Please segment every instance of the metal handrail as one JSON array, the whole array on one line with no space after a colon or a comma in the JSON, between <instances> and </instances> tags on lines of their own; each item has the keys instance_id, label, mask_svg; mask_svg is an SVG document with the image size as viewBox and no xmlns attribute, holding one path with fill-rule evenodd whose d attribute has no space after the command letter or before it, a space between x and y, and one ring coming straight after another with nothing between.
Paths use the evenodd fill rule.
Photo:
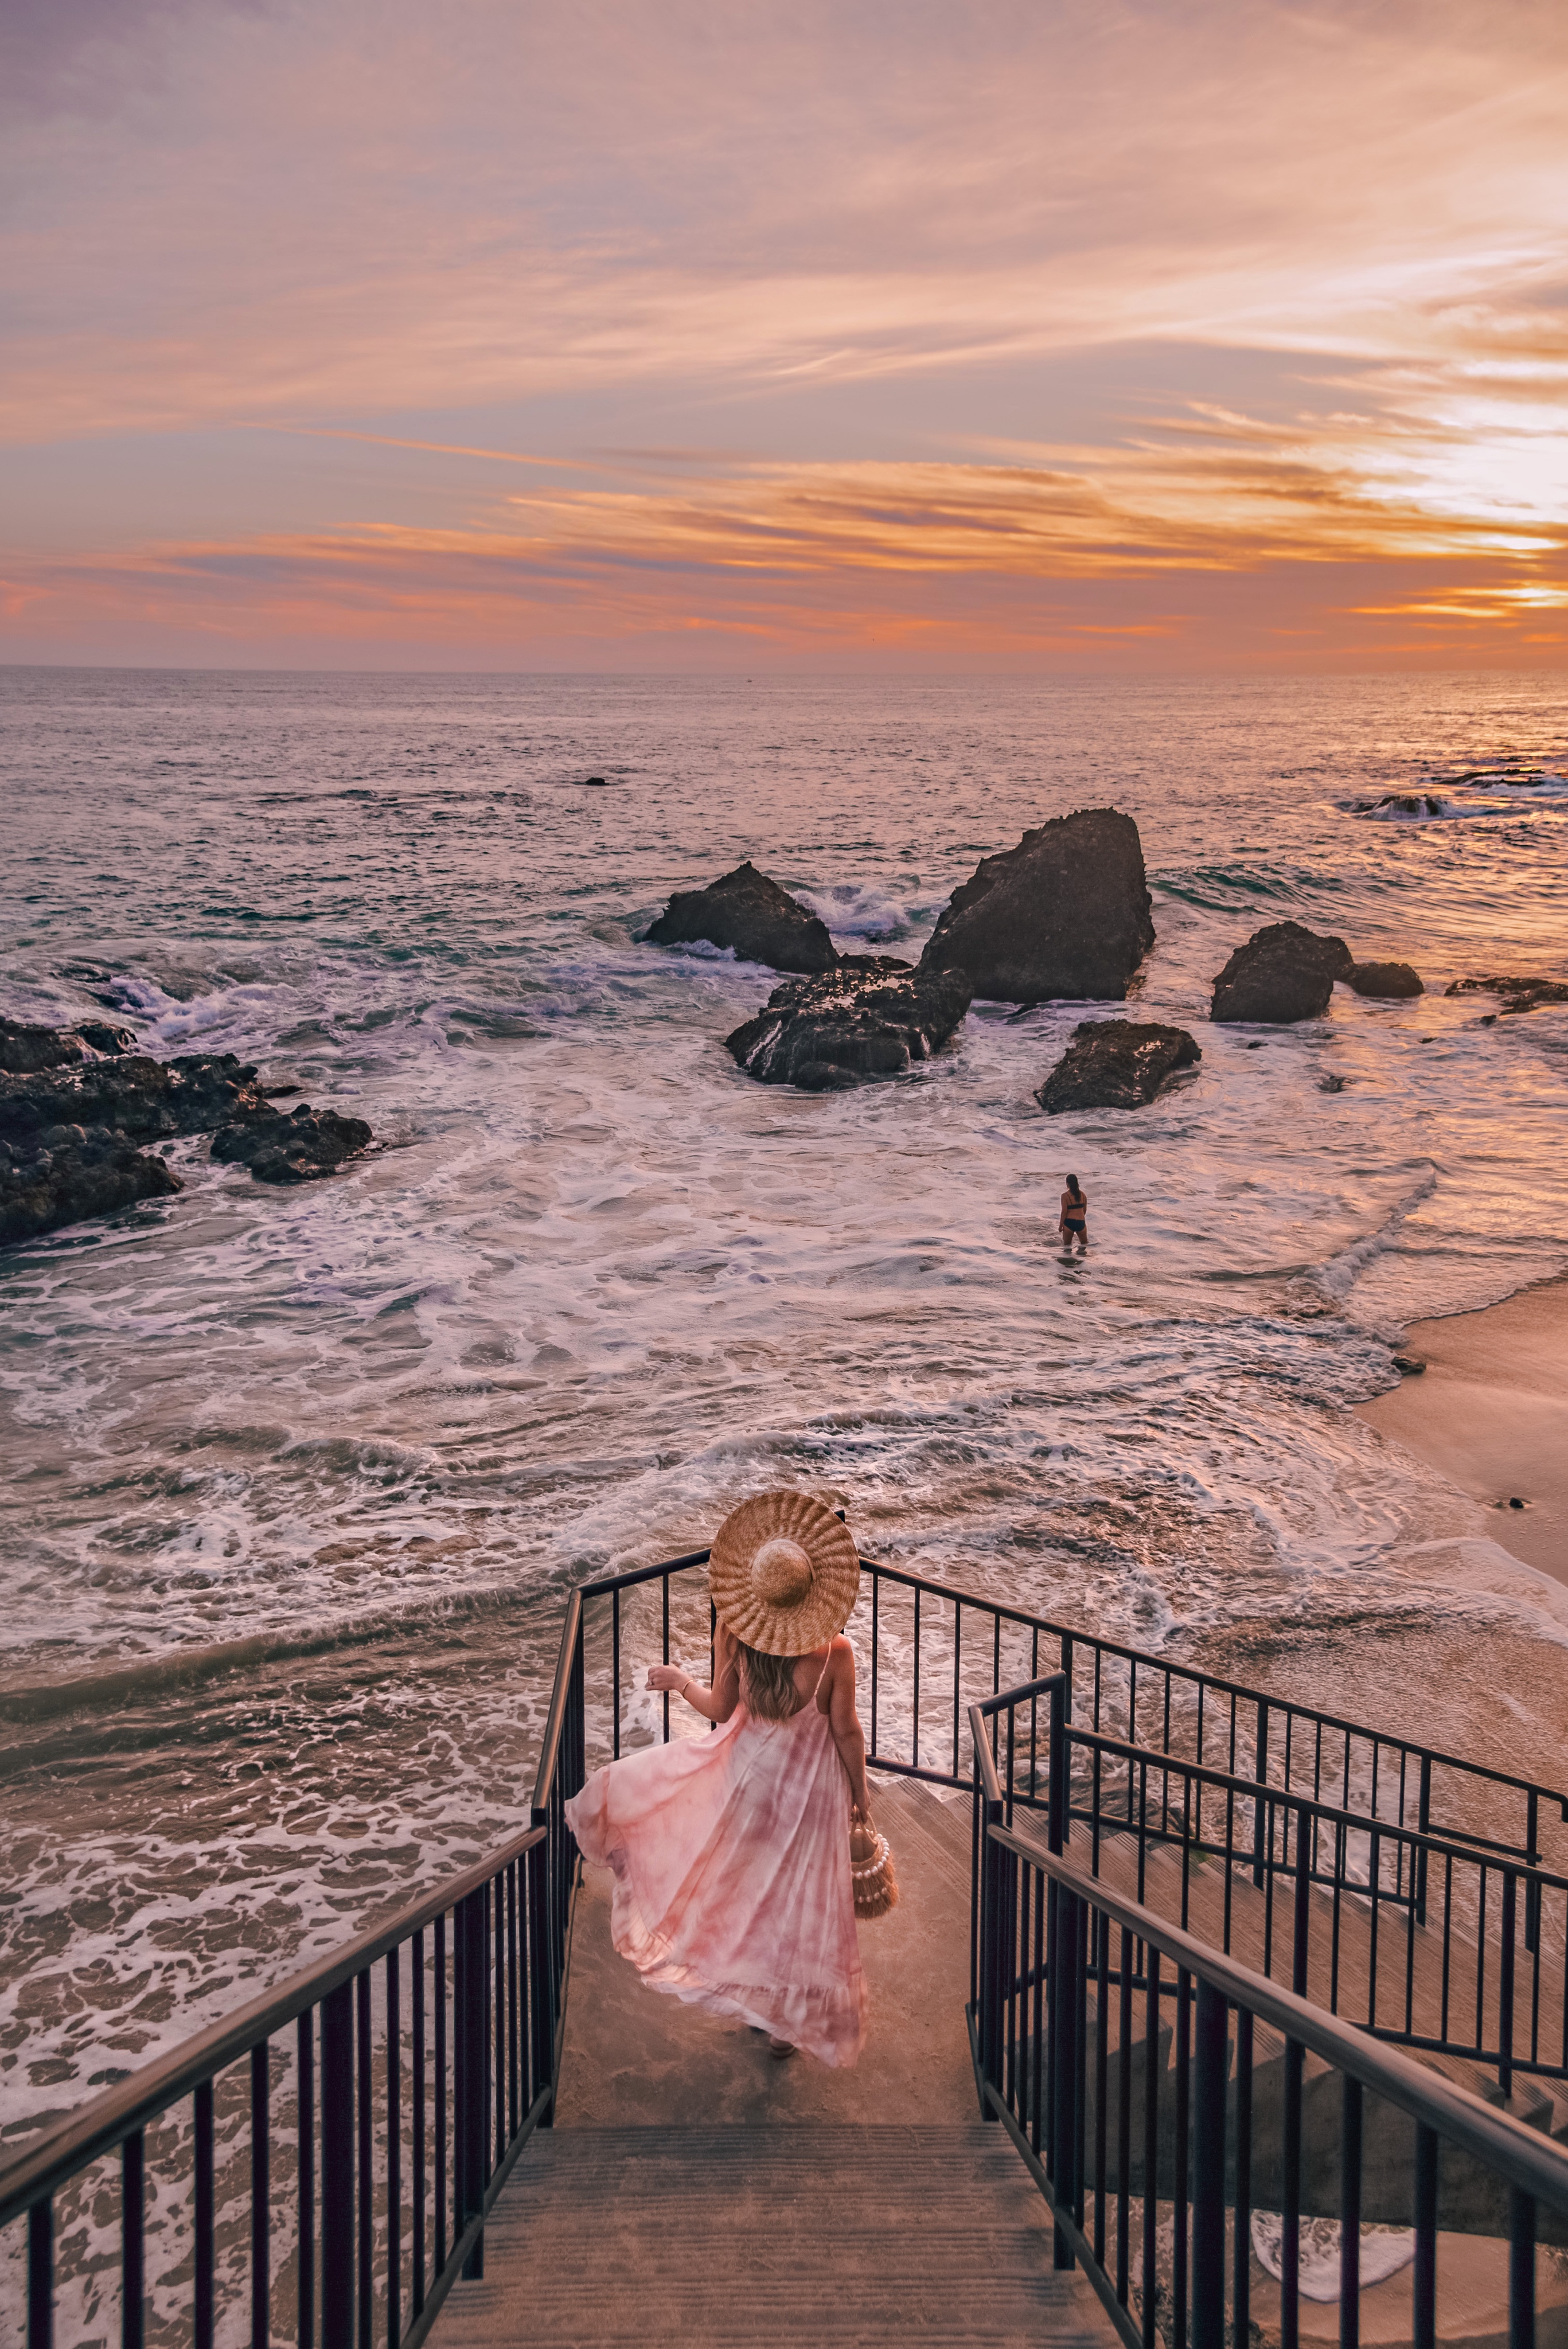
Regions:
<instances>
[{"instance_id":1,"label":"metal handrail","mask_svg":"<svg viewBox=\"0 0 1568 2349\"><path fill-rule=\"evenodd\" d=\"M1426 2126L1435 2127L1536 2199L1568 2214L1568 2149L1447 2077L1329 2014L1326 2011L1167 1922L1021 1830L992 1822L986 1829L989 1838L1029 1863L1199 1981L1206 1981L1232 2004L1243 2005L1284 2038L1293 2040Z\"/></svg>"},{"instance_id":2,"label":"metal handrail","mask_svg":"<svg viewBox=\"0 0 1568 2349\"><path fill-rule=\"evenodd\" d=\"M545 1806L556 1772L583 1613L583 1593L576 1588L568 1596L551 1697L543 1734L532 1804L536 1812Z\"/></svg>"},{"instance_id":3,"label":"metal handrail","mask_svg":"<svg viewBox=\"0 0 1568 2349\"><path fill-rule=\"evenodd\" d=\"M1280 2335L1297 2342L1302 2219L1309 2210L1339 2216L1340 2343L1352 2349L1359 2338L1360 2236L1370 2177L1375 2217L1414 2221L1412 2349L1438 2349L1438 2222L1508 2238L1510 2349L1535 2349L1538 2209L1552 2212L1560 2242L1568 2213L1568 2151L1460 2086L1221 1952L1079 1867L1064 1850L1064 1805L1051 1804L1045 1838L1010 1820L1011 1801L988 1731L988 1717L1041 1693L1033 1684L970 1709L976 1815L973 1873L976 1948L969 2023L981 2118L1001 2123L1051 2209L1058 2269L1081 2264L1125 2348L1221 2349L1251 2333L1252 2195L1281 2214ZM1322 2132L1333 2110L1314 2101L1309 2163L1304 2061L1310 2052L1340 2075L1337 2162ZM1365 2164L1367 2093L1414 2123L1407 2166L1384 2133L1372 2172ZM1258 2024L1282 2041L1282 2071L1253 2072ZM1053 1688L1052 1776L1065 1777L1064 1708ZM1454 2157L1439 2178L1443 2144Z\"/></svg>"},{"instance_id":4,"label":"metal handrail","mask_svg":"<svg viewBox=\"0 0 1568 2349\"><path fill-rule=\"evenodd\" d=\"M476 1891L545 1837L543 1826L531 1826L486 1857L396 1912L393 1918L342 1945L99 2095L63 2118L0 2168L0 2227L4 2227L94 2159L116 2148L129 2134L160 2116L171 2105L289 2023Z\"/></svg>"}]
</instances>

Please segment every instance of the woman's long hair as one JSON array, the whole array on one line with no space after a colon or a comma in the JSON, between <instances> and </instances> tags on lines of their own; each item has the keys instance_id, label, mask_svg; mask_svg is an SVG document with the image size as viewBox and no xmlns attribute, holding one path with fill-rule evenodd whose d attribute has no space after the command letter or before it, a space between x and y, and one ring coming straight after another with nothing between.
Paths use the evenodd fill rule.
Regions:
<instances>
[{"instance_id":1,"label":"woman's long hair","mask_svg":"<svg viewBox=\"0 0 1568 2349\"><path fill-rule=\"evenodd\" d=\"M748 1711L755 1716L770 1720L786 1720L798 1709L800 1701L794 1676L796 1656L764 1654L742 1642L737 1642L742 1689Z\"/></svg>"}]
</instances>

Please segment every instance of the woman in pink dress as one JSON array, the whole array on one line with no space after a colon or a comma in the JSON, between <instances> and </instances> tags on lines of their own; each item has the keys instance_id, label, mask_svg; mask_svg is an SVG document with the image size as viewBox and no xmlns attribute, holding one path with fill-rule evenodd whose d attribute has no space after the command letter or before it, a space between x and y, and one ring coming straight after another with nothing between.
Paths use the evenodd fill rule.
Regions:
<instances>
[{"instance_id":1,"label":"woman in pink dress","mask_svg":"<svg viewBox=\"0 0 1568 2349\"><path fill-rule=\"evenodd\" d=\"M718 1728L715 1734L649 1747L597 1771L565 1810L585 1857L613 1870L612 1940L650 1988L742 2020L766 2034L777 2058L803 2047L830 2067L854 2064L865 2042L866 1994L857 1946L849 1848L851 1806L870 1824L864 1735L856 1711L854 1651L841 1630L855 1603L860 1569L853 1541L840 1519L806 1495L779 1491L753 1497L727 1516L711 1547L709 1580L717 1619L711 1687L674 1667L654 1667L649 1686L675 1692Z\"/></svg>"}]
</instances>

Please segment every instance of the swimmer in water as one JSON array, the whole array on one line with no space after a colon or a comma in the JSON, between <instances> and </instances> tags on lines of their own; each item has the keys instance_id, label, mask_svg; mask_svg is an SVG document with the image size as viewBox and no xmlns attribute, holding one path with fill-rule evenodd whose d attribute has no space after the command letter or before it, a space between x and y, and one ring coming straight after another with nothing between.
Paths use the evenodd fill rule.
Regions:
<instances>
[{"instance_id":1,"label":"swimmer in water","mask_svg":"<svg viewBox=\"0 0 1568 2349\"><path fill-rule=\"evenodd\" d=\"M1087 1203L1086 1195L1080 1187L1075 1174L1068 1174L1065 1178L1067 1187L1062 1196L1059 1227L1064 1254L1071 1256L1075 1237L1078 1240L1081 1255L1087 1252L1086 1212Z\"/></svg>"}]
</instances>

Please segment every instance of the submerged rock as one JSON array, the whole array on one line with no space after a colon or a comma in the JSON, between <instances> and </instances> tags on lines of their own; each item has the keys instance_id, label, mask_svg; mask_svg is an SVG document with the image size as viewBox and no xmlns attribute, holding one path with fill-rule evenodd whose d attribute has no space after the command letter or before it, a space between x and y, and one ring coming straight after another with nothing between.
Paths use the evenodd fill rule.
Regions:
<instances>
[{"instance_id":1,"label":"submerged rock","mask_svg":"<svg viewBox=\"0 0 1568 2349\"><path fill-rule=\"evenodd\" d=\"M786 981L774 991L763 1012L732 1033L724 1043L742 1069L761 1081L791 1084L814 1092L851 1087L867 1078L897 1075L947 1043L967 1013L971 991L960 973L930 973L889 957L845 957L831 973Z\"/></svg>"},{"instance_id":2,"label":"submerged rock","mask_svg":"<svg viewBox=\"0 0 1568 2349\"><path fill-rule=\"evenodd\" d=\"M347 1158L364 1149L372 1138L372 1130L365 1121L302 1104L290 1114L263 1107L223 1126L213 1140L211 1154L216 1161L247 1164L254 1180L275 1184L291 1184L317 1179L334 1174Z\"/></svg>"},{"instance_id":3,"label":"submerged rock","mask_svg":"<svg viewBox=\"0 0 1568 2349\"><path fill-rule=\"evenodd\" d=\"M1390 961L1373 963L1354 963L1345 977L1354 991L1364 998L1391 999L1417 997L1425 992L1424 984L1412 967L1403 962Z\"/></svg>"},{"instance_id":4,"label":"submerged rock","mask_svg":"<svg viewBox=\"0 0 1568 2349\"><path fill-rule=\"evenodd\" d=\"M831 971L840 960L824 923L748 861L704 889L673 895L665 911L644 934L645 941L661 945L704 943L733 950L737 957L791 973L812 975Z\"/></svg>"},{"instance_id":5,"label":"submerged rock","mask_svg":"<svg viewBox=\"0 0 1568 2349\"><path fill-rule=\"evenodd\" d=\"M1074 1041L1034 1095L1047 1113L1102 1108L1132 1109L1150 1102L1174 1071L1196 1064L1202 1057L1197 1042L1188 1031L1172 1026L1113 1019L1079 1023Z\"/></svg>"},{"instance_id":6,"label":"submerged rock","mask_svg":"<svg viewBox=\"0 0 1568 2349\"><path fill-rule=\"evenodd\" d=\"M1534 977L1492 976L1455 980L1445 990L1446 996L1454 997L1475 991L1490 992L1501 998L1503 1015L1525 1012L1543 1004L1568 1002L1568 983Z\"/></svg>"},{"instance_id":7,"label":"submerged rock","mask_svg":"<svg viewBox=\"0 0 1568 2349\"><path fill-rule=\"evenodd\" d=\"M1320 1017L1327 1009L1335 979L1349 978L1354 960L1343 938L1316 934L1292 920L1263 927L1234 952L1214 981L1210 1018L1218 1023L1262 1022L1280 1024Z\"/></svg>"},{"instance_id":8,"label":"submerged rock","mask_svg":"<svg viewBox=\"0 0 1568 2349\"><path fill-rule=\"evenodd\" d=\"M979 999L1014 1002L1123 999L1129 980L1155 940L1141 843L1135 821L1116 810L1076 811L1024 833L1017 848L982 859L971 879L953 893L921 957L922 972L960 972Z\"/></svg>"},{"instance_id":9,"label":"submerged rock","mask_svg":"<svg viewBox=\"0 0 1568 2349\"><path fill-rule=\"evenodd\" d=\"M1446 802L1441 797L1431 793L1405 793L1388 792L1376 799L1358 802L1354 812L1358 814L1422 817L1439 817L1445 812Z\"/></svg>"},{"instance_id":10,"label":"submerged rock","mask_svg":"<svg viewBox=\"0 0 1568 2349\"><path fill-rule=\"evenodd\" d=\"M180 1192L182 1184L161 1157L144 1154L121 1137L73 1126L52 1125L40 1131L33 1141L0 1141L0 1245L16 1243L88 1218L110 1214L144 1198Z\"/></svg>"}]
</instances>

